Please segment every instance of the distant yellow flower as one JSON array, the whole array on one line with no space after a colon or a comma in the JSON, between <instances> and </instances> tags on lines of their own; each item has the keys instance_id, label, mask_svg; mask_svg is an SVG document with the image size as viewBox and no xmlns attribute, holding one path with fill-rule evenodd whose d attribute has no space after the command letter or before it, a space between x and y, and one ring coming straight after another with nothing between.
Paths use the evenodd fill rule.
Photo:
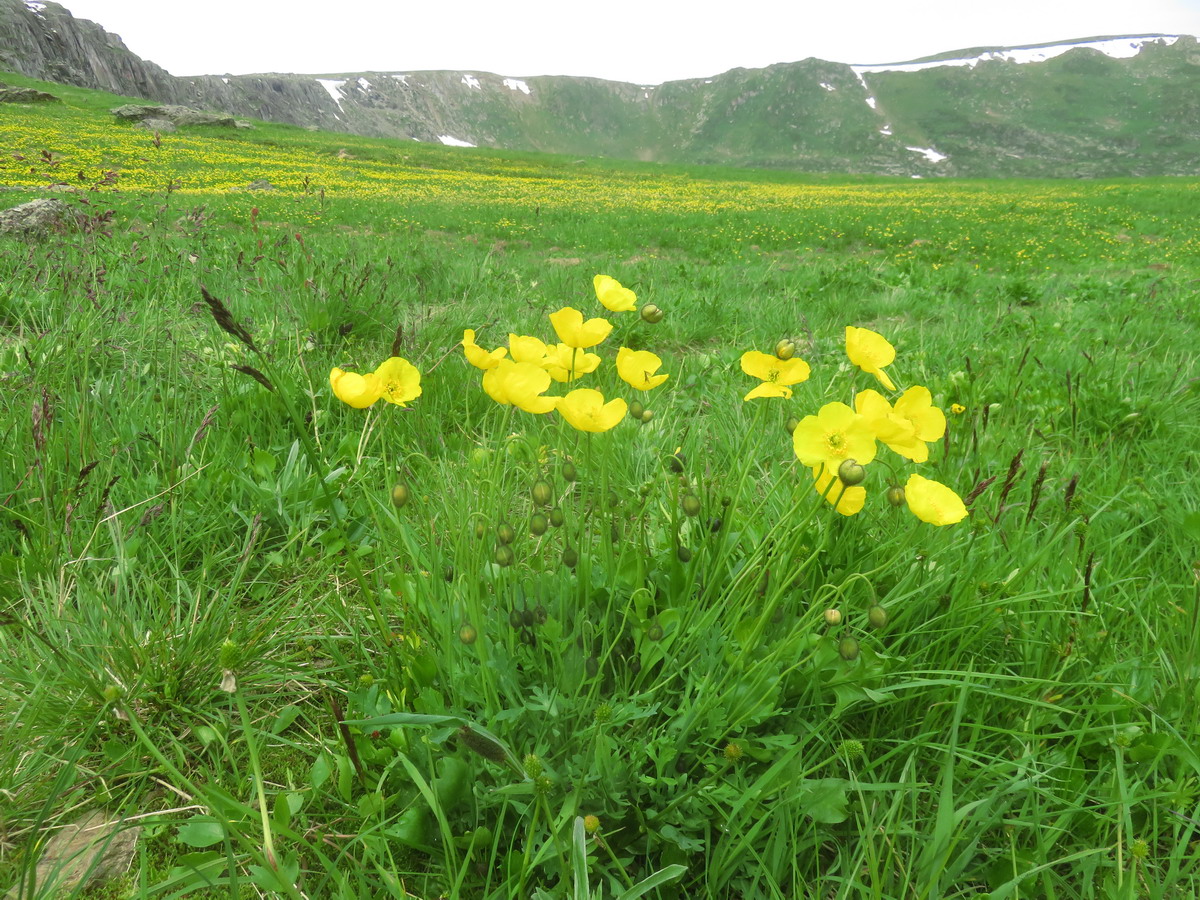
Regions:
<instances>
[{"instance_id":1,"label":"distant yellow flower","mask_svg":"<svg viewBox=\"0 0 1200 900\"><path fill-rule=\"evenodd\" d=\"M801 463L810 467L822 465L835 477L840 464L847 459L854 459L860 464L865 465L874 459L876 454L875 435L867 419L843 403L833 402L822 407L816 415L807 416L798 423L793 433L793 450Z\"/></svg>"},{"instance_id":2,"label":"distant yellow flower","mask_svg":"<svg viewBox=\"0 0 1200 900\"><path fill-rule=\"evenodd\" d=\"M783 361L775 355L752 350L743 354L740 359L741 369L747 374L759 379L762 383L744 396L743 401L759 398L772 397L790 398L793 394L790 385L806 381L810 374L810 366L797 356Z\"/></svg>"},{"instance_id":3,"label":"distant yellow flower","mask_svg":"<svg viewBox=\"0 0 1200 900\"><path fill-rule=\"evenodd\" d=\"M616 366L619 376L628 384L641 391L648 391L661 384L669 378L669 374L655 374L662 364L662 360L656 355L648 351L635 351L622 346L617 353Z\"/></svg>"},{"instance_id":4,"label":"distant yellow flower","mask_svg":"<svg viewBox=\"0 0 1200 900\"><path fill-rule=\"evenodd\" d=\"M388 402L402 406L421 395L420 372L404 358L392 357L383 362L374 373L381 386L381 398Z\"/></svg>"},{"instance_id":5,"label":"distant yellow flower","mask_svg":"<svg viewBox=\"0 0 1200 900\"><path fill-rule=\"evenodd\" d=\"M597 354L579 350L561 343L547 347L547 355L542 364L556 382L565 382L576 379L597 369L601 362L601 357Z\"/></svg>"},{"instance_id":6,"label":"distant yellow flower","mask_svg":"<svg viewBox=\"0 0 1200 900\"><path fill-rule=\"evenodd\" d=\"M561 342L573 348L584 349L600 344L609 334L613 327L611 323L601 318L593 318L585 322L581 311L567 306L548 316Z\"/></svg>"},{"instance_id":7,"label":"distant yellow flower","mask_svg":"<svg viewBox=\"0 0 1200 900\"><path fill-rule=\"evenodd\" d=\"M812 467L815 490L843 516L851 516L861 511L865 503L866 489L860 486L845 486L836 476L823 466Z\"/></svg>"},{"instance_id":8,"label":"distant yellow flower","mask_svg":"<svg viewBox=\"0 0 1200 900\"><path fill-rule=\"evenodd\" d=\"M966 411L966 407L958 403L953 403L951 406L951 412L956 415L960 415Z\"/></svg>"},{"instance_id":9,"label":"distant yellow flower","mask_svg":"<svg viewBox=\"0 0 1200 900\"><path fill-rule=\"evenodd\" d=\"M330 385L335 396L352 407L360 409L369 407L381 397L383 392L383 385L377 375L373 373L362 375L334 367L330 374Z\"/></svg>"},{"instance_id":10,"label":"distant yellow flower","mask_svg":"<svg viewBox=\"0 0 1200 900\"><path fill-rule=\"evenodd\" d=\"M895 390L895 385L882 368L894 362L895 350L884 337L868 329L846 326L846 353L852 363L868 374L873 374L886 389Z\"/></svg>"},{"instance_id":11,"label":"distant yellow flower","mask_svg":"<svg viewBox=\"0 0 1200 900\"><path fill-rule=\"evenodd\" d=\"M509 333L509 349L513 362L528 362L541 366L547 355L547 345L538 338L530 336L521 336Z\"/></svg>"},{"instance_id":12,"label":"distant yellow flower","mask_svg":"<svg viewBox=\"0 0 1200 900\"><path fill-rule=\"evenodd\" d=\"M605 275L595 275L593 282L597 298L604 307L612 312L631 311L636 310L636 294L631 290L623 287L617 280Z\"/></svg>"},{"instance_id":13,"label":"distant yellow flower","mask_svg":"<svg viewBox=\"0 0 1200 900\"><path fill-rule=\"evenodd\" d=\"M464 354L469 363L478 368L485 370L494 368L507 353L507 348L501 347L491 351L486 351L475 343L475 330L466 328L462 342Z\"/></svg>"},{"instance_id":14,"label":"distant yellow flower","mask_svg":"<svg viewBox=\"0 0 1200 900\"><path fill-rule=\"evenodd\" d=\"M558 400L557 411L577 430L595 433L603 432L612 428L625 417L627 410L626 401L618 398L605 403L603 395L597 390L582 388L570 392Z\"/></svg>"},{"instance_id":15,"label":"distant yellow flower","mask_svg":"<svg viewBox=\"0 0 1200 900\"><path fill-rule=\"evenodd\" d=\"M927 523L940 526L957 523L967 516L968 512L961 498L950 488L940 483L912 473L904 488L905 499L910 509L918 518Z\"/></svg>"}]
</instances>

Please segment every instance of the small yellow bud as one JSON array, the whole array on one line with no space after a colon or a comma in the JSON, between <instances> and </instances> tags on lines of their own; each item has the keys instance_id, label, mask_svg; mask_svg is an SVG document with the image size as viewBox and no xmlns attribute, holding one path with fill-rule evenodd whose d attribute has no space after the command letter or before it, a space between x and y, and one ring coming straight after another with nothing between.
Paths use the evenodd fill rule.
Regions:
<instances>
[{"instance_id":1,"label":"small yellow bud","mask_svg":"<svg viewBox=\"0 0 1200 900\"><path fill-rule=\"evenodd\" d=\"M745 754L743 749L737 742L730 742L725 747L723 752L726 759L730 761L735 761L740 759Z\"/></svg>"},{"instance_id":2,"label":"small yellow bud","mask_svg":"<svg viewBox=\"0 0 1200 900\"><path fill-rule=\"evenodd\" d=\"M835 608L829 608L824 611L823 616L825 622L828 626L833 627L840 625L843 620L843 615L841 611Z\"/></svg>"},{"instance_id":3,"label":"small yellow bud","mask_svg":"<svg viewBox=\"0 0 1200 900\"><path fill-rule=\"evenodd\" d=\"M589 834L595 834L600 829L600 821L597 816L589 814L584 817L583 821L585 832Z\"/></svg>"},{"instance_id":4,"label":"small yellow bud","mask_svg":"<svg viewBox=\"0 0 1200 900\"><path fill-rule=\"evenodd\" d=\"M795 355L796 347L793 340L785 338L777 342L774 352L776 357L783 361L789 360Z\"/></svg>"}]
</instances>

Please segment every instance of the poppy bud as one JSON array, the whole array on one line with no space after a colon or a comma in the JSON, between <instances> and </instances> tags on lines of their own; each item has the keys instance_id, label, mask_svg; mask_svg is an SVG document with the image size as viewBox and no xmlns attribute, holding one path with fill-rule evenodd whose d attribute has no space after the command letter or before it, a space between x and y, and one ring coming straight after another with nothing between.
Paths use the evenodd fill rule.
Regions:
<instances>
[{"instance_id":1,"label":"poppy bud","mask_svg":"<svg viewBox=\"0 0 1200 900\"><path fill-rule=\"evenodd\" d=\"M496 548L494 556L495 563L503 567L511 566L515 559L515 555L513 549L506 544L499 544Z\"/></svg>"},{"instance_id":2,"label":"poppy bud","mask_svg":"<svg viewBox=\"0 0 1200 900\"><path fill-rule=\"evenodd\" d=\"M880 629L885 627L888 621L888 614L885 608L879 605L872 605L868 612L868 619L873 628Z\"/></svg>"},{"instance_id":3,"label":"poppy bud","mask_svg":"<svg viewBox=\"0 0 1200 900\"><path fill-rule=\"evenodd\" d=\"M631 418L640 419L644 411L644 407L642 403L636 400L634 400L628 403L628 413Z\"/></svg>"},{"instance_id":4,"label":"poppy bud","mask_svg":"<svg viewBox=\"0 0 1200 900\"><path fill-rule=\"evenodd\" d=\"M906 497L904 487L898 485L894 485L888 489L886 496L887 502L893 507L898 508L904 506L906 502Z\"/></svg>"},{"instance_id":5,"label":"poppy bud","mask_svg":"<svg viewBox=\"0 0 1200 900\"><path fill-rule=\"evenodd\" d=\"M475 643L477 636L477 631L473 626L468 623L464 623L460 628L459 633L460 640L463 644L468 645Z\"/></svg>"},{"instance_id":6,"label":"poppy bud","mask_svg":"<svg viewBox=\"0 0 1200 900\"><path fill-rule=\"evenodd\" d=\"M699 514L701 510L701 504L699 500L695 495L687 494L682 499L681 504L684 512L688 517L693 517Z\"/></svg>"},{"instance_id":7,"label":"poppy bud","mask_svg":"<svg viewBox=\"0 0 1200 900\"><path fill-rule=\"evenodd\" d=\"M578 564L578 552L569 546L564 548L561 559L562 557L563 564L572 569Z\"/></svg>"},{"instance_id":8,"label":"poppy bud","mask_svg":"<svg viewBox=\"0 0 1200 900\"><path fill-rule=\"evenodd\" d=\"M411 495L409 488L404 483L397 483L391 490L391 503L398 509L403 507L409 502Z\"/></svg>"},{"instance_id":9,"label":"poppy bud","mask_svg":"<svg viewBox=\"0 0 1200 900\"><path fill-rule=\"evenodd\" d=\"M474 530L476 538L481 540L486 536L487 530L486 526L482 521L477 521Z\"/></svg>"},{"instance_id":10,"label":"poppy bud","mask_svg":"<svg viewBox=\"0 0 1200 900\"><path fill-rule=\"evenodd\" d=\"M784 338L777 342L774 352L776 357L780 360L785 361L791 359L795 354L796 347L794 342L790 339Z\"/></svg>"},{"instance_id":11,"label":"poppy bud","mask_svg":"<svg viewBox=\"0 0 1200 900\"><path fill-rule=\"evenodd\" d=\"M533 500L537 505L542 506L548 505L553 500L553 490L551 485L543 479L539 479L532 485L531 494Z\"/></svg>"},{"instance_id":12,"label":"poppy bud","mask_svg":"<svg viewBox=\"0 0 1200 900\"><path fill-rule=\"evenodd\" d=\"M852 661L858 657L859 653L859 643L855 638L847 636L841 639L838 646L839 655L846 661Z\"/></svg>"},{"instance_id":13,"label":"poppy bud","mask_svg":"<svg viewBox=\"0 0 1200 900\"><path fill-rule=\"evenodd\" d=\"M497 527L496 531L497 539L504 545L510 544L515 540L516 534L514 529L509 524L501 522Z\"/></svg>"},{"instance_id":14,"label":"poppy bud","mask_svg":"<svg viewBox=\"0 0 1200 900\"><path fill-rule=\"evenodd\" d=\"M854 459L846 459L840 465L837 472L838 477L842 484L846 486L855 486L860 484L864 481L866 476L865 467L860 464Z\"/></svg>"},{"instance_id":15,"label":"poppy bud","mask_svg":"<svg viewBox=\"0 0 1200 900\"><path fill-rule=\"evenodd\" d=\"M648 409L644 409L640 417L641 424L647 424L652 420L653 416L653 412Z\"/></svg>"},{"instance_id":16,"label":"poppy bud","mask_svg":"<svg viewBox=\"0 0 1200 900\"><path fill-rule=\"evenodd\" d=\"M577 478L577 471L574 464L568 460L569 461L564 462L561 468L561 474L564 481L571 483L575 482Z\"/></svg>"},{"instance_id":17,"label":"poppy bud","mask_svg":"<svg viewBox=\"0 0 1200 900\"><path fill-rule=\"evenodd\" d=\"M790 416L785 422L785 430L792 435L799 424L799 420L794 416Z\"/></svg>"},{"instance_id":18,"label":"poppy bud","mask_svg":"<svg viewBox=\"0 0 1200 900\"><path fill-rule=\"evenodd\" d=\"M680 545L677 551L677 557L680 562L685 564L691 561L693 555L691 550L685 546Z\"/></svg>"},{"instance_id":19,"label":"poppy bud","mask_svg":"<svg viewBox=\"0 0 1200 900\"><path fill-rule=\"evenodd\" d=\"M530 523L530 531L533 536L541 536L547 531L549 524L547 517L540 513L536 513L531 516Z\"/></svg>"},{"instance_id":20,"label":"poppy bud","mask_svg":"<svg viewBox=\"0 0 1200 900\"><path fill-rule=\"evenodd\" d=\"M550 525L557 528L562 526L565 521L565 517L561 508L556 506L550 510L548 521Z\"/></svg>"},{"instance_id":21,"label":"poppy bud","mask_svg":"<svg viewBox=\"0 0 1200 900\"><path fill-rule=\"evenodd\" d=\"M681 452L677 452L667 458L666 463L669 470L674 473L679 474L683 472L686 461L686 457Z\"/></svg>"},{"instance_id":22,"label":"poppy bud","mask_svg":"<svg viewBox=\"0 0 1200 900\"><path fill-rule=\"evenodd\" d=\"M824 610L823 617L826 624L832 627L840 625L843 619L843 615L840 610L833 608Z\"/></svg>"},{"instance_id":23,"label":"poppy bud","mask_svg":"<svg viewBox=\"0 0 1200 900\"><path fill-rule=\"evenodd\" d=\"M654 622L648 627L646 634L647 639L651 641L656 642L662 639L664 632L662 625L658 622Z\"/></svg>"},{"instance_id":24,"label":"poppy bud","mask_svg":"<svg viewBox=\"0 0 1200 900\"><path fill-rule=\"evenodd\" d=\"M656 324L662 321L665 314L660 308L652 304L648 304L641 307L640 314L642 320L650 324Z\"/></svg>"}]
</instances>

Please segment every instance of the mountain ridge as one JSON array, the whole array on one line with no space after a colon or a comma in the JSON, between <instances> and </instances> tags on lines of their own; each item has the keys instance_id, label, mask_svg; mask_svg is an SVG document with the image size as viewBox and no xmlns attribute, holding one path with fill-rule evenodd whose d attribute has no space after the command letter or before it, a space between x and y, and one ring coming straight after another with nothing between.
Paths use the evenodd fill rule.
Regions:
<instances>
[{"instance_id":1,"label":"mountain ridge","mask_svg":"<svg viewBox=\"0 0 1200 900\"><path fill-rule=\"evenodd\" d=\"M914 176L1043 176L1200 175L1200 54L1194 37L1162 34L1106 36L1012 47L972 48L899 63L853 65L814 58L649 85L578 76L510 76L478 71L416 71L176 76L128 51L119 37L49 0L0 0L0 67L36 78L326 130L439 143L659 161Z\"/></svg>"}]
</instances>

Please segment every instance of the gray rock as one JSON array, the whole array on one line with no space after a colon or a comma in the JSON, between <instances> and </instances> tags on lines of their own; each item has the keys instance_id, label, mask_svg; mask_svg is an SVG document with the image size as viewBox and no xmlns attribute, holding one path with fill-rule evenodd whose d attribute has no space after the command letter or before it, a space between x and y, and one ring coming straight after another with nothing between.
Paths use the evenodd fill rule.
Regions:
<instances>
[{"instance_id":1,"label":"gray rock","mask_svg":"<svg viewBox=\"0 0 1200 900\"><path fill-rule=\"evenodd\" d=\"M31 235L36 236L69 229L77 224L78 217L74 208L65 201L56 199L38 199L0 212L0 233Z\"/></svg>"},{"instance_id":2,"label":"gray rock","mask_svg":"<svg viewBox=\"0 0 1200 900\"><path fill-rule=\"evenodd\" d=\"M127 872L135 855L141 828L123 828L118 820L110 819L103 811L94 811L58 829L46 844L36 867L36 882L39 896L51 896L44 890L52 885L56 893L72 891L79 887L98 886L122 876ZM19 886L7 896L21 896Z\"/></svg>"},{"instance_id":3,"label":"gray rock","mask_svg":"<svg viewBox=\"0 0 1200 900\"><path fill-rule=\"evenodd\" d=\"M19 88L7 86L0 89L0 103L30 103L61 102L60 98L49 93L28 88Z\"/></svg>"},{"instance_id":4,"label":"gray rock","mask_svg":"<svg viewBox=\"0 0 1200 900\"><path fill-rule=\"evenodd\" d=\"M164 118L166 114L166 107L146 105L127 104L120 107L111 109L110 113L119 119L130 121L138 121L150 117Z\"/></svg>"},{"instance_id":5,"label":"gray rock","mask_svg":"<svg viewBox=\"0 0 1200 900\"><path fill-rule=\"evenodd\" d=\"M257 179L246 186L246 190L276 190L275 186L265 179Z\"/></svg>"},{"instance_id":6,"label":"gray rock","mask_svg":"<svg viewBox=\"0 0 1200 900\"><path fill-rule=\"evenodd\" d=\"M177 126L208 126L235 127L235 119L229 115L205 112L181 105L144 105L128 104L109 111L120 120L139 122L149 119L168 121Z\"/></svg>"},{"instance_id":7,"label":"gray rock","mask_svg":"<svg viewBox=\"0 0 1200 900\"><path fill-rule=\"evenodd\" d=\"M250 122L240 120L236 120L234 123L235 128L240 129L252 129L256 127Z\"/></svg>"},{"instance_id":8,"label":"gray rock","mask_svg":"<svg viewBox=\"0 0 1200 900\"><path fill-rule=\"evenodd\" d=\"M168 119L158 118L145 118L135 124L133 128L166 133L175 132L177 129L175 123Z\"/></svg>"}]
</instances>

